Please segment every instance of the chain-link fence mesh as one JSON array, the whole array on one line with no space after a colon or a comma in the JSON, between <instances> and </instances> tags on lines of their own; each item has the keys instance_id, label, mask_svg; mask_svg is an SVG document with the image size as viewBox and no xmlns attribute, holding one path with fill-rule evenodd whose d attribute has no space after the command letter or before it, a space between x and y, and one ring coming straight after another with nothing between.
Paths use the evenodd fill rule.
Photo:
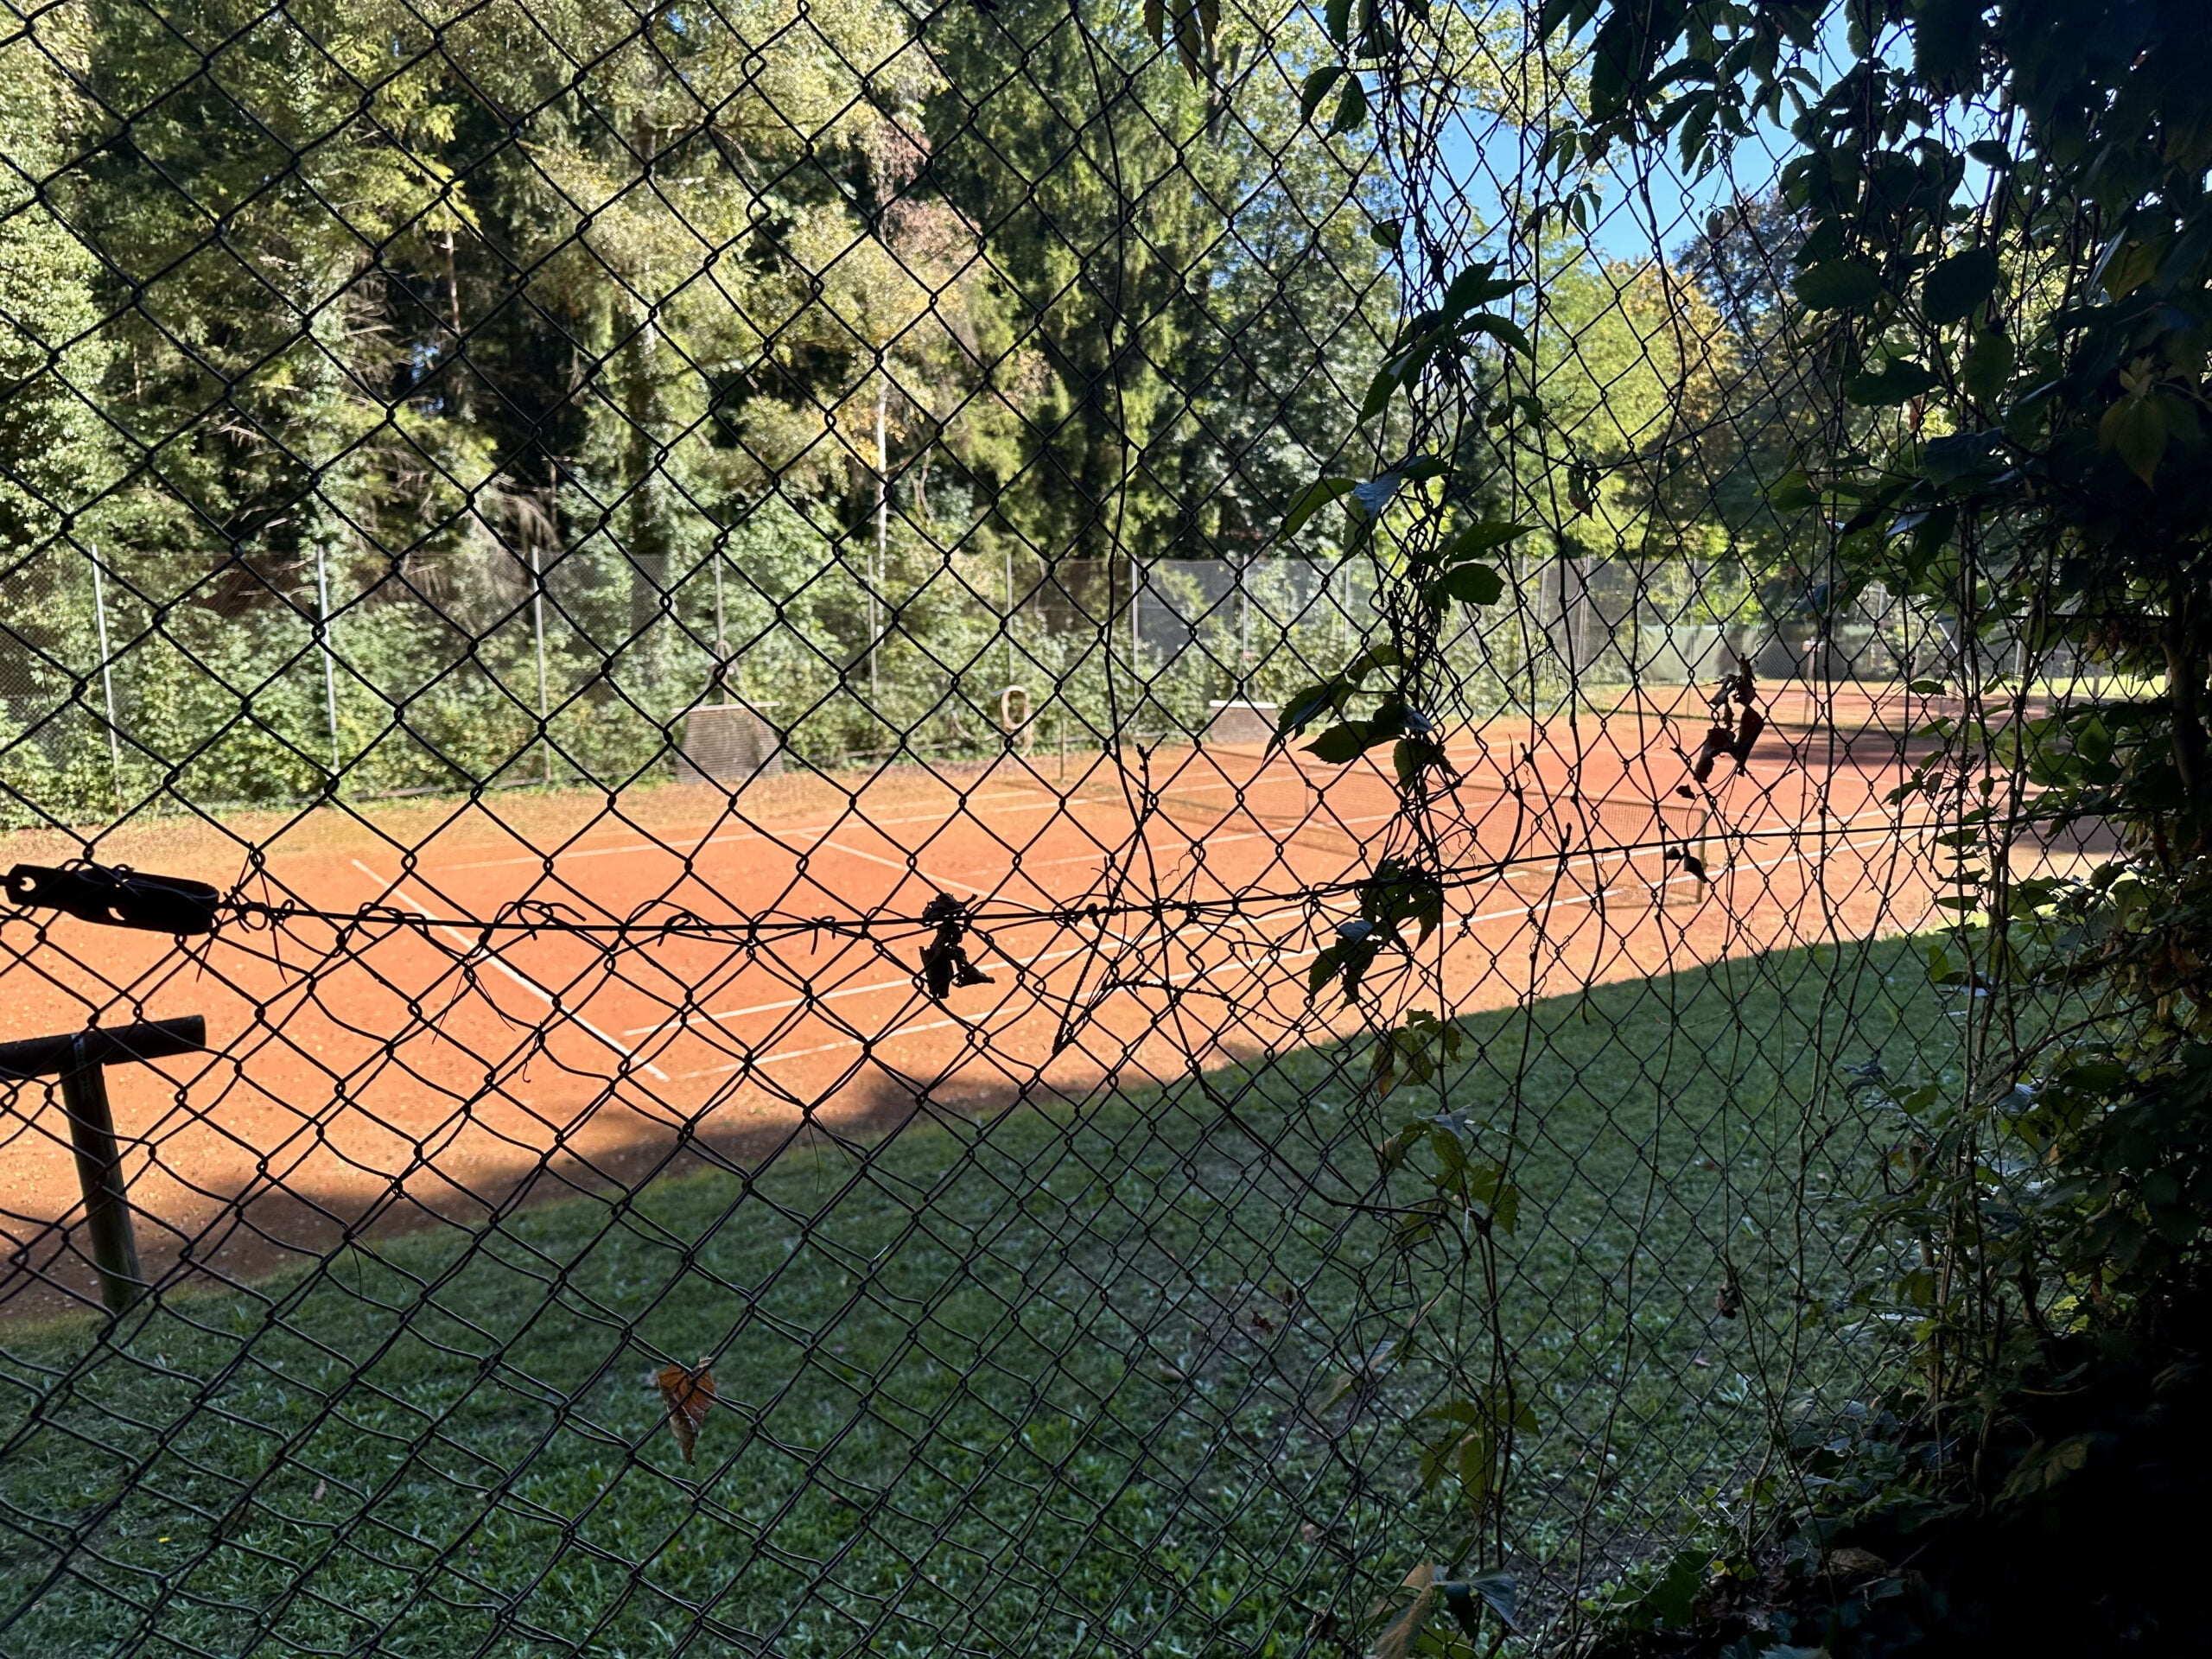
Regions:
<instances>
[{"instance_id":1,"label":"chain-link fence mesh","mask_svg":"<svg viewBox=\"0 0 2212 1659\"><path fill-rule=\"evenodd\" d=\"M1538 49L1509 7L1434 20L1464 99L1395 147L1301 110L1325 23L1302 11L1224 16L1211 73L1187 75L1135 7L794 0L663 5L73 0L12 13L0 50L0 800L11 866L126 868L213 884L212 932L113 926L130 893L26 876L0 926L10 1041L200 1016L205 1046L10 1051L0 1345L0 1653L57 1654L1353 1653L1375 1599L1424 1562L1504 1567L1537 1643L1681 1531L1758 1524L1748 1494L1792 1414L1847 1409L1891 1364L1886 1332L1853 1315L1854 1211L1894 1148L1866 1079L1936 1078L1955 1059L1956 1007L1908 941L1944 897L1917 806L1894 805L1957 636L1950 618L1825 584L1827 525L1769 493L1840 404L1798 345L1772 177L1567 176L1542 163L1547 111L1579 97L1575 46ZM1495 555L1503 588L1435 643L1442 787L1407 790L1383 751L1341 765L1274 738L1288 704L1400 626L1409 544L1329 512L1285 537L1285 509L1317 475L1381 474L1420 443L1489 458L1492 494L1454 505L1524 528ZM1362 422L1361 402L1409 316L1478 257L1522 280L1500 395L1534 400ZM1309 985L1322 953L1360 936L1377 869L1433 849L1442 924L1377 962L1358 1002ZM1442 1065L1385 1091L1374 1057L1418 1009L1458 1022ZM1401 1158L1408 1127L1490 1185L1449 1214ZM1743 745L1698 764L1724 678ZM101 1164L97 1079L120 1154Z\"/></svg>"}]
</instances>

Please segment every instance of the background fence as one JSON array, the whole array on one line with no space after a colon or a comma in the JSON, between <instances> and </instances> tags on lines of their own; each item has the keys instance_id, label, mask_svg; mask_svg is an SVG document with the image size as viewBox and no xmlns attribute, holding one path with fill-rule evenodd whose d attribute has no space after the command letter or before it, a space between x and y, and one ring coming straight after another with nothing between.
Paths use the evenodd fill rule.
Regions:
<instances>
[{"instance_id":1,"label":"background fence","mask_svg":"<svg viewBox=\"0 0 2212 1659\"><path fill-rule=\"evenodd\" d=\"M1577 95L1575 46L1540 54L1510 8L1457 16L1482 87L1421 171L1300 108L1325 41L1306 13L1236 14L1209 74L1187 75L1132 8L760 0L696 8L117 3L14 10L0 53L0 798L12 865L125 867L210 883L212 932L121 929L23 890L0 923L7 1040L203 1016L204 1047L105 1069L136 1265L97 1249L82 1058L8 1071L0 1369L0 1653L1339 1653L1361 1651L1417 1569L1510 1575L1522 1643L1560 1642L1625 1574L1710 1529L1757 1528L1773 1437L1864 1401L1894 1366L1894 1330L1853 1301L1872 1251L1853 1217L1898 1137L1881 1090L1959 1065L1957 1007L1910 941L1942 895L1924 823L1888 798L1920 758L1953 620L1823 582L1830 525L1766 497L1835 400L1794 354L1770 180L1659 181L1536 213L1545 109ZM1217 703L1281 704L1404 626L1409 543L1329 514L1287 545L1284 510L1315 474L1395 465L1412 439L1358 404L1402 324L1440 282L1397 228L1422 214L1459 253L1514 270L1544 438L1464 410L1449 442L1494 461L1494 499L1442 503L1528 527L1498 557L1503 591L1438 643L1449 786L1413 801L1389 774L1214 729ZM1369 1003L1309 990L1317 957L1359 934L1376 869L1422 847L1441 859L1440 925L1375 969ZM1750 661L1765 734L1695 774L1714 684ZM1375 1055L1431 1009L1457 1033L1393 1090Z\"/></svg>"}]
</instances>

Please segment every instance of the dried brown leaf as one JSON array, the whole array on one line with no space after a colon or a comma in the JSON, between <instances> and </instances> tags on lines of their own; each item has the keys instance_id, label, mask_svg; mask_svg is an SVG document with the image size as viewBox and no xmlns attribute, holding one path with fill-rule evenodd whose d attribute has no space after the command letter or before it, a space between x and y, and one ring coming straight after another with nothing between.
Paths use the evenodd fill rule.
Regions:
<instances>
[{"instance_id":1,"label":"dried brown leaf","mask_svg":"<svg viewBox=\"0 0 2212 1659\"><path fill-rule=\"evenodd\" d=\"M695 1464L695 1448L698 1433L715 1398L715 1387L707 1358L702 1357L695 1369L672 1363L659 1370L656 1379L668 1413L670 1423L686 1464Z\"/></svg>"},{"instance_id":2,"label":"dried brown leaf","mask_svg":"<svg viewBox=\"0 0 2212 1659\"><path fill-rule=\"evenodd\" d=\"M1756 709L1747 708L1743 714L1732 753L1738 768L1748 762L1754 745L1765 724L1764 717Z\"/></svg>"},{"instance_id":3,"label":"dried brown leaf","mask_svg":"<svg viewBox=\"0 0 2212 1659\"><path fill-rule=\"evenodd\" d=\"M1721 754L1733 754L1737 734L1730 726L1714 725L1709 728L1699 750L1693 766L1693 778L1700 784L1709 780L1715 762Z\"/></svg>"},{"instance_id":4,"label":"dried brown leaf","mask_svg":"<svg viewBox=\"0 0 2212 1659\"><path fill-rule=\"evenodd\" d=\"M1415 1592L1412 1602L1375 1637L1370 1659L1407 1659L1414 1642L1429 1616L1437 1596L1435 1569L1432 1564L1422 1564L1409 1572L1400 1588Z\"/></svg>"}]
</instances>

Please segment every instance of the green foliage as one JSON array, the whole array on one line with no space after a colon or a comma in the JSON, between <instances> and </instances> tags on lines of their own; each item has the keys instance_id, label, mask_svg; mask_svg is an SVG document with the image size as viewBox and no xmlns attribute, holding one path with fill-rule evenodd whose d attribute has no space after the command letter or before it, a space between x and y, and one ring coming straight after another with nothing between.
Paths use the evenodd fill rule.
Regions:
<instances>
[{"instance_id":1,"label":"green foliage","mask_svg":"<svg viewBox=\"0 0 2212 1659\"><path fill-rule=\"evenodd\" d=\"M1575 140L1588 156L1656 129L1706 157L1792 105L1798 152L1783 170L1797 302L1820 321L1814 343L1827 384L1885 417L1802 448L1775 509L1832 508L1832 557L1846 582L1876 581L2044 652L2060 647L2149 683L2151 696L1935 727L1942 751L1901 794L1949 823L1934 846L1956 926L1930 957L1934 978L1965 995L1980 1062L1964 1087L1868 1082L1898 1125L1896 1193L1868 1207L1867 1236L1899 1242L1862 1298L1912 1333L1920 1393L1854 1456L1910 1448L1867 1500L1893 1516L1910 1503L1978 1503L1995 1520L2079 1488L2161 1393L2140 1362L2148 1344L2199 1350L2212 1211L2212 463L2204 365L2212 332L2212 54L2191 9L2077 0L1993 9L1921 0L1841 12L1792 0L1662 8L1570 3L1547 12L1553 29L1596 28L1590 122ZM2008 849L2082 821L2110 825L2120 849L2087 874L2014 875ZM1880 1649L1904 1616L1867 1611L1858 1627L1829 1626L1830 1650ZM1853 60L1816 64L1809 51L1833 15L1848 23ZM1849 1472L1798 1446L1829 1484ZM2131 1571L2129 1594L2156 1599L2149 1579ZM1837 1512L1839 1487L1802 1524ZM1662 1579L1671 1619L1688 1613Z\"/></svg>"},{"instance_id":2,"label":"green foliage","mask_svg":"<svg viewBox=\"0 0 2212 1659\"><path fill-rule=\"evenodd\" d=\"M1285 145L1302 123L1294 87L1224 62L1243 118L1146 49L1135 4L1065 29L1065 10L1017 4L940 14L923 41L907 14L875 0L754 0L704 18L505 1L439 23L400 6L201 7L187 29L128 4L50 9L0 48L0 123L14 163L0 219L0 589L7 607L5 823L72 823L117 810L87 551L103 563L125 805L179 806L577 781L609 789L667 776L683 709L724 693L768 704L800 760L835 767L856 754L988 755L999 745L993 703L1009 676L1039 689L1037 732L1084 747L1141 723L1192 726L1224 687L1190 671L1155 688L1112 651L1146 561L1256 553L1287 485L1351 427L1328 386L1369 379L1394 300L1366 192L1338 156ZM1258 22L1203 4L1204 29L1249 40ZM879 461L887 461L883 546L874 537Z\"/></svg>"},{"instance_id":3,"label":"green foliage","mask_svg":"<svg viewBox=\"0 0 2212 1659\"><path fill-rule=\"evenodd\" d=\"M1846 8L1821 0L1548 0L1535 33L1587 71L1586 94L1551 115L1541 152L1570 223L1611 161L1657 138L1698 173L1774 122L1796 141L1773 198L1719 212L1681 263L1707 280L1740 351L1789 365L1754 383L1726 361L1608 360L1606 327L1694 311L1667 297L1672 270L1606 271L1540 257L1535 304L1469 353L1467 315L1408 326L1368 385L1363 422L1415 404L1414 459L1364 483L1339 474L1300 503L1300 518L1342 500L1358 546L1414 583L1393 594L1392 684L1348 673L1315 686L1286 709L1286 734L1333 715L1310 751L1338 764L1412 738L1446 604L1491 591L1438 569L1445 505L1510 482L1596 545L1693 544L1711 518L1773 556L1767 609L1821 626L1870 583L1955 623L1968 709L2012 697L2009 721L1974 712L1929 731L1942 752L1899 797L1939 823L1929 850L1952 926L1931 958L1936 984L1957 995L1974 1062L1963 1077L1864 1083L1897 1130L1891 1192L1866 1201L1869 1277L1848 1304L1909 1335L1918 1393L1842 1453L1818 1438L1785 1450L1829 1492L1802 1522L1841 1501L1845 1460L1896 1455L1867 1503L2019 1509L2070 1486L2126 1433L2093 1416L2060 1427L2040 1401L2084 1390L2120 1414L2145 1412L2145 1344L2200 1346L2212 1217L2212 46L2192 7L2083 0L1990 7L1927 0ZM1996 644L2106 665L2149 693L2039 713L1992 666ZM1344 6L1326 20L1344 73L1308 82L1313 108L1366 58L1432 27L1427 6ZM1714 1553L1689 1551L1611 1611L1647 1629L1703 1616ZM2081 874L2016 875L2012 847L2077 823L2109 826L2119 851ZM1398 938L1362 904L1311 977L1353 996ZM1455 107L1448 68L1391 111L1416 155ZM1438 1037L1423 1015L1383 1031L1375 1065L1385 1087ZM1882 1626L1885 1579L1813 1636L1840 1643ZM1722 412L1757 438L1711 465L1677 429L1711 429ZM1441 759L1414 750L1398 769L1409 823ZM1470 450L1453 424L1468 406L1487 407L1495 445ZM1443 469L1422 492L1407 492L1403 467L1434 455ZM1526 357L1541 398L1509 395L1509 366ZM1427 1147L1447 1167L1444 1142L1423 1128L1392 1147Z\"/></svg>"}]
</instances>

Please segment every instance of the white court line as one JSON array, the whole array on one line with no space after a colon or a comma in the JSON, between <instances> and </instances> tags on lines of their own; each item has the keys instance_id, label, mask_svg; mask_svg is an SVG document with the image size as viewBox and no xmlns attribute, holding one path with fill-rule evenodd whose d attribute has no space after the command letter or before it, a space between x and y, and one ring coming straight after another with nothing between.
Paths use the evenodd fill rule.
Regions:
<instances>
[{"instance_id":1,"label":"white court line","mask_svg":"<svg viewBox=\"0 0 2212 1659\"><path fill-rule=\"evenodd\" d=\"M788 829L745 831L710 836L694 844L691 849L694 853L707 847L787 837L818 839L851 827L950 822L972 811L965 808L952 812L912 815L870 820L849 818L836 824ZM549 856L556 863L569 860L658 851L679 857L688 856L678 846L663 841L646 841L615 846L563 849L550 855L519 856L456 863L440 867L443 872L523 866L542 866ZM1050 800L985 809L999 812L1041 810L1055 804Z\"/></svg>"},{"instance_id":2,"label":"white court line","mask_svg":"<svg viewBox=\"0 0 2212 1659\"><path fill-rule=\"evenodd\" d=\"M790 1010L812 1003L912 988L911 976L745 1007L715 1011L700 1010L671 1020L625 1030L625 1036L648 1036L671 1030ZM1811 851L1802 850L1764 861L1751 861L1729 868L1758 869L1820 856L1825 852L1883 844L1891 838L1886 836L1875 840L1845 840L1827 848ZM1545 899L1544 909L1597 901L1604 898L1649 889L1653 883L1639 882L1604 887L1591 893ZM1534 915L1538 906L1522 904L1511 909L1465 917L1452 925L1453 931L1466 932L1480 923ZM1093 947L1084 945L1035 953L1023 957L1001 957L1014 966L1025 967L1085 952ZM1657 851L1654 849L1601 849L1596 856L1618 858L1630 863L1638 851ZM1174 938L1192 931L1218 931L1219 923L1209 922L1177 928L1166 937ZM1297 912L1298 906L1289 906L1249 918L1254 924ZM1697 881L1694 876L1686 874L1663 879L1655 885L1664 887ZM1575 855L1572 861L1579 863L1590 855ZM1857 817L1876 816L1870 811Z\"/></svg>"},{"instance_id":3,"label":"white court line","mask_svg":"<svg viewBox=\"0 0 2212 1659\"><path fill-rule=\"evenodd\" d=\"M947 877L940 878L919 868L918 865L899 862L824 839L817 843L818 849L838 852L888 868L904 875L911 875L940 889L944 887L958 887L979 897L988 897L987 890Z\"/></svg>"},{"instance_id":4,"label":"white court line","mask_svg":"<svg viewBox=\"0 0 2212 1659\"><path fill-rule=\"evenodd\" d=\"M972 1023L955 1017L901 1027L870 1038L841 1039L802 1049L781 1051L765 1056L680 1074L677 1080L690 1080L740 1071L797 1058L882 1043L899 1037ZM1682 874L1652 883L1639 883L1546 901L1543 909L1595 902L1612 894L1696 881L1695 876ZM1465 933L1478 923L1533 916L1537 906L1524 906L1461 919L1457 930ZM1173 983L1231 967L1250 969L1255 965L1251 958L1241 957L1166 977L1165 983ZM1819 854L1800 850L1772 860L1732 867L1740 868L1767 868L1794 861L1809 861ZM1265 960L1274 964L1292 963L1320 954L1319 946L1298 950L1268 953ZM1887 843L1889 836L1855 842L1847 841L1823 849L1823 853ZM880 988L854 988L848 995Z\"/></svg>"},{"instance_id":5,"label":"white court line","mask_svg":"<svg viewBox=\"0 0 2212 1659\"><path fill-rule=\"evenodd\" d=\"M1256 839L1281 840L1287 843L1306 826L1301 823L1277 835L1269 830L1258 830L1226 836L1207 835L1181 837L1159 843L1142 842L1142 850L1160 855L1199 845L1223 845ZM1138 850L1133 847L1105 848L1081 855L1037 861L1024 860L1017 866L1010 863L1004 868L1008 876L1024 875L1029 871L1111 859L1117 852ZM1395 813L1387 813L1334 820L1322 828L1382 822L1399 816ZM969 887L970 892L995 897L997 891ZM996 869L998 866L967 867L972 871Z\"/></svg>"},{"instance_id":6,"label":"white court line","mask_svg":"<svg viewBox=\"0 0 2212 1659\"><path fill-rule=\"evenodd\" d=\"M1544 911L1579 904L1594 904L1606 897L1686 882L1704 884L1698 877L1686 873L1652 883L1642 882L1603 887L1593 892L1543 901ZM1732 865L1727 869L1766 869L1794 861L1808 861L1825 854L1857 847L1886 845L1893 837L1885 836L1853 842L1847 839L1813 852L1801 850L1766 861ZM1458 931L1465 932L1480 922L1535 916L1539 906L1525 904L1511 909L1464 918L1456 925ZM1624 852L1615 855L1629 861L1635 855Z\"/></svg>"},{"instance_id":7,"label":"white court line","mask_svg":"<svg viewBox=\"0 0 2212 1659\"><path fill-rule=\"evenodd\" d=\"M863 1046L863 1039L842 1039L808 1048L784 1051L749 1060L679 1074L677 1080L690 1080L746 1070L793 1058ZM906 1026L864 1041L879 1044L905 1035L968 1023L954 1017Z\"/></svg>"},{"instance_id":8,"label":"white court line","mask_svg":"<svg viewBox=\"0 0 2212 1659\"><path fill-rule=\"evenodd\" d=\"M755 1059L743 1060L680 1074L677 1080L690 1080L739 1071L796 1058L883 1043L898 1037L957 1026L971 1027L974 1023L956 1017L910 1024L868 1039L841 1039L802 1049L780 1051ZM1172 984L1231 966L1251 968L1255 964L1248 958L1236 958L1232 961L1165 976L1164 980L1149 982ZM1319 948L1269 955L1268 962L1287 962L1319 954Z\"/></svg>"},{"instance_id":9,"label":"white court line","mask_svg":"<svg viewBox=\"0 0 2212 1659\"><path fill-rule=\"evenodd\" d=\"M469 950L471 957L480 957L529 994L536 996L626 1058L637 1061L653 1076L667 1082L670 1075L650 1060L641 1060L636 1051L620 1043L575 1012L564 1008L557 997L505 963L496 953L473 942L460 931L442 923L436 926ZM359 859L352 859L354 867L379 885L378 898L390 895L428 921L435 921L431 912L410 897L395 879L387 881Z\"/></svg>"},{"instance_id":10,"label":"white court line","mask_svg":"<svg viewBox=\"0 0 2212 1659\"><path fill-rule=\"evenodd\" d=\"M1116 799L1070 796L1007 804L969 804L947 811L871 819L846 818L834 824L738 832L709 836L692 845L691 853L710 847L755 841L807 838L817 839L853 828L874 828L887 825L950 823L964 818L978 821L984 816L1065 808L1120 804ZM549 855L556 864L572 860L657 851L680 857L688 855L679 846L662 841L632 842L622 845L562 849L550 855L516 856L440 866L443 872L543 865ZM1237 787L1225 784L1195 785L1185 792Z\"/></svg>"},{"instance_id":11,"label":"white court line","mask_svg":"<svg viewBox=\"0 0 2212 1659\"><path fill-rule=\"evenodd\" d=\"M861 821L874 825L951 822L963 817L977 820L988 814L1120 804L1119 798L1101 785L1093 785L1100 793L1052 796L1033 801L981 804L970 802L950 810ZM1350 774L1340 770L1326 772L1303 765L1287 754L1267 760L1249 779L1169 785L1178 794L1250 791L1267 783L1335 781ZM440 867L446 872L524 866L542 866L550 855L556 863L569 860L660 851L683 857L682 850L664 841L632 842L618 846L563 849L552 854L466 861ZM740 832L710 836L691 847L694 853L706 847L784 837L817 837L838 833L851 819L828 825ZM1463 749L1447 744L1447 759L1481 761L1500 753L1495 746L1471 745ZM1041 786L1007 784L999 786L1007 794L1034 794ZM1510 789L1510 780L1502 776L1496 784L1482 781L1481 787ZM674 834L684 828L708 826L674 826L666 833Z\"/></svg>"},{"instance_id":12,"label":"white court line","mask_svg":"<svg viewBox=\"0 0 2212 1659\"><path fill-rule=\"evenodd\" d=\"M967 804L950 810L871 819L848 817L832 824L778 830L751 830L710 836L692 845L691 853L712 846L785 838L820 837L842 832L845 828L953 822L964 817L977 821L987 815L1122 804L1116 796L1071 794L1012 803ZM561 849L550 855L523 855L440 866L444 872L525 866L543 866L549 855L557 863L569 860L660 851L681 857L686 855L680 848L664 841L632 842L622 845ZM1175 787L1183 794L1252 788L1264 779L1265 770L1243 784L1224 781ZM1273 783L1310 776L1305 768L1294 766L1287 777L1265 779ZM1033 793L1027 787L1009 785L1006 792Z\"/></svg>"},{"instance_id":13,"label":"white court line","mask_svg":"<svg viewBox=\"0 0 2212 1659\"><path fill-rule=\"evenodd\" d=\"M741 1008L694 1012L677 1020L626 1030L625 1036L648 1036L671 1030L789 1010L814 1003L855 996L914 988L913 976L899 979L847 987L818 995L790 998ZM1096 948L1088 944L1013 957L998 955L994 959L1020 968L1090 952ZM1173 939L1194 931L1220 931L1224 924L1216 920L1184 925L1163 937ZM1243 919L1251 925L1285 915L1299 913L1294 905ZM1131 944L1145 942L1120 939L1118 943Z\"/></svg>"},{"instance_id":14,"label":"white court line","mask_svg":"<svg viewBox=\"0 0 2212 1659\"><path fill-rule=\"evenodd\" d=\"M1114 806L1122 804L1109 794L1056 796L1039 800L979 805L972 803L950 810L857 821L849 818L834 824L737 832L709 836L686 849L665 841L632 842L615 846L563 849L551 854L462 861L439 867L442 873L529 866L543 867L550 857L556 865L575 860L658 852L685 859L709 847L788 839L820 839L853 826L866 828L920 823L950 823L964 818L979 823L985 816L1061 808ZM1251 790L1263 782L1312 781L1315 773L1294 765L1286 775L1270 778L1265 771L1247 780L1171 785L1179 795ZM1319 828L1382 821L1393 813L1322 822ZM1591 798L1595 804L1639 804L1643 797ZM1479 787L1510 791L1510 782L1502 779L1496 783L1481 782ZM1056 859L1053 863L1081 861ZM1487 752L1475 751L1475 759Z\"/></svg>"}]
</instances>

